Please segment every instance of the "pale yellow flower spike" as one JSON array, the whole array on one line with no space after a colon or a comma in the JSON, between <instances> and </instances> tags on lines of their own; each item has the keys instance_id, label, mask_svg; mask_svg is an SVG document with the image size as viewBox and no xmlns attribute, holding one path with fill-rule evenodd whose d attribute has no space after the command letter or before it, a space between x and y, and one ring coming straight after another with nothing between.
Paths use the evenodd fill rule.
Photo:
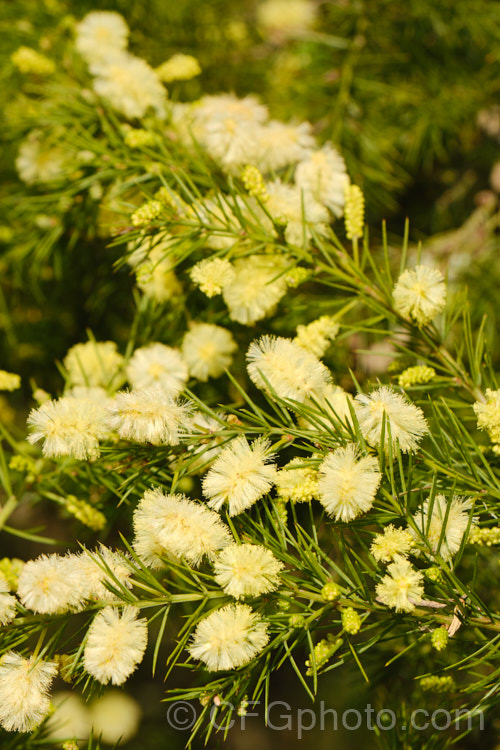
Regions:
<instances>
[{"instance_id":1,"label":"pale yellow flower spike","mask_svg":"<svg viewBox=\"0 0 500 750\"><path fill-rule=\"evenodd\" d=\"M357 240L363 236L364 216L364 197L360 188L356 185L351 184L346 187L345 194L345 206L344 206L346 237L350 240Z\"/></svg>"},{"instance_id":2,"label":"pale yellow flower spike","mask_svg":"<svg viewBox=\"0 0 500 750\"><path fill-rule=\"evenodd\" d=\"M421 366L414 366L406 369L399 375L398 382L399 386L403 388L408 388L420 384L424 384L433 380L436 375L435 369L424 365Z\"/></svg>"},{"instance_id":3,"label":"pale yellow flower spike","mask_svg":"<svg viewBox=\"0 0 500 750\"><path fill-rule=\"evenodd\" d=\"M241 175L244 186L248 193L252 196L264 203L269 200L269 195L262 174L258 168L248 164L243 170Z\"/></svg>"},{"instance_id":4,"label":"pale yellow flower spike","mask_svg":"<svg viewBox=\"0 0 500 750\"><path fill-rule=\"evenodd\" d=\"M157 68L156 72L160 80L166 83L183 80L189 80L201 74L201 68L197 59L194 56L178 53L175 54Z\"/></svg>"}]
</instances>

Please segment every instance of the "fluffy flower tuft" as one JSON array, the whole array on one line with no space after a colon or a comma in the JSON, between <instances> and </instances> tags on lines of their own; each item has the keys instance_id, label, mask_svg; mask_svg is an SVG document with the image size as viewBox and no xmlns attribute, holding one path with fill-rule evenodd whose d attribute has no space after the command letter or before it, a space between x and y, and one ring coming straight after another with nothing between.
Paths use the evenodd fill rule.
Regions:
<instances>
[{"instance_id":1,"label":"fluffy flower tuft","mask_svg":"<svg viewBox=\"0 0 500 750\"><path fill-rule=\"evenodd\" d=\"M143 117L150 108L154 109L159 118L165 118L166 92L155 71L142 59L125 52L116 52L108 56L100 63L91 67L91 71L96 75L93 85L94 90L99 96L108 101L112 108L130 119Z\"/></svg>"},{"instance_id":2,"label":"fluffy flower tuft","mask_svg":"<svg viewBox=\"0 0 500 750\"><path fill-rule=\"evenodd\" d=\"M247 325L251 325L273 313L277 305L287 291L287 284L283 273L286 266L286 261L279 256L254 255L239 259L233 264L234 276L223 288L223 298L229 310L231 320Z\"/></svg>"},{"instance_id":3,"label":"fluffy flower tuft","mask_svg":"<svg viewBox=\"0 0 500 750\"><path fill-rule=\"evenodd\" d=\"M496 390L486 389L486 402L478 402L474 403L473 408L476 415L478 428L482 430L486 430L493 444L493 451L500 454L500 390Z\"/></svg>"},{"instance_id":4,"label":"fluffy flower tuft","mask_svg":"<svg viewBox=\"0 0 500 750\"><path fill-rule=\"evenodd\" d=\"M285 226L285 237L288 243L301 247L312 239L313 231L317 233L323 233L328 221L328 213L323 204L319 203L311 193L302 189L298 186L282 183L279 179L267 184L269 198L267 205L269 212L275 221Z\"/></svg>"},{"instance_id":5,"label":"fluffy flower tuft","mask_svg":"<svg viewBox=\"0 0 500 750\"><path fill-rule=\"evenodd\" d=\"M224 503L228 503L230 517L238 514L250 507L271 489L276 475L275 465L268 463L273 456L269 452L270 445L268 441L261 439L256 440L250 445L244 436L233 440L220 454L204 478L202 483L203 493L208 500L209 506L218 511Z\"/></svg>"},{"instance_id":6,"label":"fluffy flower tuft","mask_svg":"<svg viewBox=\"0 0 500 750\"><path fill-rule=\"evenodd\" d=\"M193 323L184 337L182 344L182 355L191 375L204 383L210 378L218 378L231 365L233 352L238 348L229 330L213 324L203 323Z\"/></svg>"},{"instance_id":7,"label":"fluffy flower tuft","mask_svg":"<svg viewBox=\"0 0 500 750\"><path fill-rule=\"evenodd\" d=\"M143 293L147 297L161 303L174 299L179 296L182 291L182 284L177 277L172 267L172 261L166 257L161 257L161 252L155 247L146 260L138 265L135 269L136 280L139 288Z\"/></svg>"},{"instance_id":8,"label":"fluffy flower tuft","mask_svg":"<svg viewBox=\"0 0 500 750\"><path fill-rule=\"evenodd\" d=\"M253 130L255 139L253 156L253 160L257 167L264 173L275 172L287 166L307 158L312 152L316 145L310 124L306 122L298 124L288 124L278 121L271 121L266 124ZM265 189L266 203L268 199L267 189Z\"/></svg>"},{"instance_id":9,"label":"fluffy flower tuft","mask_svg":"<svg viewBox=\"0 0 500 750\"><path fill-rule=\"evenodd\" d=\"M295 340L299 345L311 352L318 357L322 357L325 353L339 332L339 325L332 316L324 315L308 324L309 325L297 325L297 334Z\"/></svg>"},{"instance_id":10,"label":"fluffy flower tuft","mask_svg":"<svg viewBox=\"0 0 500 750\"><path fill-rule=\"evenodd\" d=\"M78 556L74 555L61 556L56 554L40 555L37 559L28 561L20 573L18 584L18 596L25 607L39 614L54 614L74 610L79 608L87 595L87 580L84 571L80 565Z\"/></svg>"},{"instance_id":11,"label":"fluffy flower tuft","mask_svg":"<svg viewBox=\"0 0 500 750\"><path fill-rule=\"evenodd\" d=\"M67 372L69 384L73 386L80 386L109 388L120 377L124 362L123 356L118 352L116 343L110 341L98 342L92 341L77 344L70 348L64 359L63 364Z\"/></svg>"},{"instance_id":12,"label":"fluffy flower tuft","mask_svg":"<svg viewBox=\"0 0 500 750\"><path fill-rule=\"evenodd\" d=\"M135 534L134 547L139 557L150 567L158 568L163 566L162 557L181 558L192 565L198 565L204 556L213 557L216 552L231 542L229 530L221 520L218 514L180 494L172 495L165 495L159 489L147 490L134 513L134 528Z\"/></svg>"},{"instance_id":13,"label":"fluffy flower tuft","mask_svg":"<svg viewBox=\"0 0 500 750\"><path fill-rule=\"evenodd\" d=\"M160 343L152 343L146 346L136 349L126 368L127 377L133 389L138 390L155 387L159 388L168 395L175 397L183 390L188 378L188 370L187 366L178 350Z\"/></svg>"},{"instance_id":14,"label":"fluffy flower tuft","mask_svg":"<svg viewBox=\"0 0 500 750\"><path fill-rule=\"evenodd\" d=\"M381 476L377 459L371 456L359 457L357 449L353 443L346 446L338 448L325 458L319 469L318 498L328 514L338 520L347 522L352 520L362 513L367 512L372 506L381 480Z\"/></svg>"},{"instance_id":15,"label":"fluffy flower tuft","mask_svg":"<svg viewBox=\"0 0 500 750\"><path fill-rule=\"evenodd\" d=\"M319 430L322 426L331 432L333 427L336 431L343 431L343 425L347 424L352 426L352 422L351 409L354 409L354 402L352 396L342 388L329 382L324 388L313 394L311 398L306 399L304 403L312 412L310 419L301 416L299 419L301 425L310 430Z\"/></svg>"},{"instance_id":16,"label":"fluffy flower tuft","mask_svg":"<svg viewBox=\"0 0 500 750\"><path fill-rule=\"evenodd\" d=\"M270 336L265 336L250 345L247 355L249 376L258 388L265 390L270 386L276 393L278 397L303 402L309 397L322 391L331 380L330 372L323 363L319 361L315 355L305 349L297 342L286 338Z\"/></svg>"},{"instance_id":17,"label":"fluffy flower tuft","mask_svg":"<svg viewBox=\"0 0 500 750\"><path fill-rule=\"evenodd\" d=\"M443 494L435 495L433 502L428 498L413 518L419 533L411 529L412 538L420 540L421 536L429 544L433 554L438 554L446 561L450 561L460 548L465 533L470 523L470 511L474 502L469 498L463 498L455 496L449 501ZM473 519L471 526L475 523Z\"/></svg>"},{"instance_id":18,"label":"fluffy flower tuft","mask_svg":"<svg viewBox=\"0 0 500 750\"><path fill-rule=\"evenodd\" d=\"M383 562L388 562L393 561L396 555L405 556L410 552L414 544L414 540L409 530L397 528L392 524L388 525L382 534L377 534L374 538L370 550L375 560Z\"/></svg>"},{"instance_id":19,"label":"fluffy flower tuft","mask_svg":"<svg viewBox=\"0 0 500 750\"><path fill-rule=\"evenodd\" d=\"M209 671L230 670L244 665L251 661L268 643L267 624L248 605L240 604L230 604L215 611L199 622L194 632L192 640L188 650L192 657L205 663Z\"/></svg>"},{"instance_id":20,"label":"fluffy flower tuft","mask_svg":"<svg viewBox=\"0 0 500 750\"><path fill-rule=\"evenodd\" d=\"M8 731L29 732L39 726L48 713L50 708L49 689L58 669L55 663L23 657L14 651L9 651L2 656L0 663L0 723L3 728Z\"/></svg>"},{"instance_id":21,"label":"fluffy flower tuft","mask_svg":"<svg viewBox=\"0 0 500 750\"><path fill-rule=\"evenodd\" d=\"M128 26L121 15L112 11L92 11L86 15L76 27L76 36L75 45L77 50L90 65L105 58L110 54L126 50L129 31Z\"/></svg>"},{"instance_id":22,"label":"fluffy flower tuft","mask_svg":"<svg viewBox=\"0 0 500 750\"><path fill-rule=\"evenodd\" d=\"M50 146L43 141L42 131L36 130L31 132L21 144L15 164L20 179L28 185L50 183L61 179L66 174L68 163L68 152L60 146Z\"/></svg>"},{"instance_id":23,"label":"fluffy flower tuft","mask_svg":"<svg viewBox=\"0 0 500 750\"><path fill-rule=\"evenodd\" d=\"M446 284L443 276L438 269L423 265L419 265L414 269L406 269L401 275L394 288L393 295L395 309L402 316L414 320L419 326L423 326L430 322L439 313L444 309L446 302Z\"/></svg>"},{"instance_id":24,"label":"fluffy flower tuft","mask_svg":"<svg viewBox=\"0 0 500 750\"><path fill-rule=\"evenodd\" d=\"M323 148L314 152L297 166L295 176L295 182L299 188L313 197L318 203L327 207L335 217L342 217L344 206L346 189L349 184L349 178L346 171L346 166L343 158L330 144L326 144Z\"/></svg>"},{"instance_id":25,"label":"fluffy flower tuft","mask_svg":"<svg viewBox=\"0 0 500 750\"><path fill-rule=\"evenodd\" d=\"M375 390L370 394L357 394L356 399L356 413L361 431L367 443L373 446L380 446L382 439L382 434L384 430L384 448L388 450L390 439L392 439L392 449L395 450L398 443L402 452L407 453L416 450L421 439L428 431L427 423L421 409L413 404L404 396L397 393L387 386L384 386Z\"/></svg>"},{"instance_id":26,"label":"fluffy flower tuft","mask_svg":"<svg viewBox=\"0 0 500 750\"><path fill-rule=\"evenodd\" d=\"M9 593L10 589L9 584L4 574L0 572L0 626L4 626L14 619L16 612L16 598Z\"/></svg>"},{"instance_id":27,"label":"fluffy flower tuft","mask_svg":"<svg viewBox=\"0 0 500 750\"><path fill-rule=\"evenodd\" d=\"M231 544L223 549L217 556L214 564L215 582L222 587L226 593L238 599L250 596L257 596L275 590L279 584L279 574L283 567L282 563L276 559L270 551L263 546L250 544Z\"/></svg>"},{"instance_id":28,"label":"fluffy flower tuft","mask_svg":"<svg viewBox=\"0 0 500 750\"><path fill-rule=\"evenodd\" d=\"M142 661L147 644L147 622L144 618L137 619L137 610L131 606L124 607L121 612L117 608L108 606L99 612L94 619L89 629L83 657L84 666L88 673L102 684L122 685Z\"/></svg>"},{"instance_id":29,"label":"fluffy flower tuft","mask_svg":"<svg viewBox=\"0 0 500 750\"><path fill-rule=\"evenodd\" d=\"M180 404L162 390L158 388L150 388L142 390L124 391L117 394L108 408L109 414L109 425L122 439L142 443L150 443L154 445L177 445L180 441L180 436L185 427L189 414L189 407L185 404Z\"/></svg>"},{"instance_id":30,"label":"fluffy flower tuft","mask_svg":"<svg viewBox=\"0 0 500 750\"><path fill-rule=\"evenodd\" d=\"M99 440L105 439L108 434L105 409L99 402L86 398L64 397L58 400L47 401L37 408L31 411L28 418L28 425L34 431L28 436L28 440L32 445L43 439L43 454L47 457L71 456L79 460L94 460L100 455Z\"/></svg>"},{"instance_id":31,"label":"fluffy flower tuft","mask_svg":"<svg viewBox=\"0 0 500 750\"><path fill-rule=\"evenodd\" d=\"M408 560L402 556L396 555L395 561L388 566L388 574L384 576L376 588L377 599L387 606L393 608L398 612L410 612L421 602L424 593L422 573L414 569Z\"/></svg>"},{"instance_id":32,"label":"fluffy flower tuft","mask_svg":"<svg viewBox=\"0 0 500 750\"><path fill-rule=\"evenodd\" d=\"M206 296L210 298L222 293L223 289L235 279L235 271L229 260L220 258L202 260L191 269L190 275L192 280Z\"/></svg>"}]
</instances>

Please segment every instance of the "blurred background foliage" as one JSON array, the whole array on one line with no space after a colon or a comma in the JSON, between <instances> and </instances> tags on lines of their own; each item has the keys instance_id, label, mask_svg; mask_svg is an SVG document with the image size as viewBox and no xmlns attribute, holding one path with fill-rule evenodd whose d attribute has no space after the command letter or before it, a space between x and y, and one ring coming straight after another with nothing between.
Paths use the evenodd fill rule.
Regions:
<instances>
[{"instance_id":1,"label":"blurred background foliage","mask_svg":"<svg viewBox=\"0 0 500 750\"><path fill-rule=\"evenodd\" d=\"M156 0L133 3L128 0L69 1L57 0L23 0L3 3L0 17L4 35L3 83L13 96L19 85L19 75L13 75L8 56L21 44L35 44L50 53L70 30L73 21L92 9L114 9L124 14L131 29L131 49L155 67L177 51L197 56L204 74L171 95L193 100L203 92L233 91L239 95L258 92L276 118L312 121L320 139L334 141L346 159L352 179L363 187L373 219L411 214L417 228L428 234L462 223L464 210L473 192L485 186L497 151L496 141L485 136L478 123L478 113L497 104L500 85L500 7L489 0L410 0L406 2L355 0L309 3L314 12L307 27L289 28L283 11L282 27L263 25L262 1L254 0L168 3ZM436 200L453 185L454 195L436 205ZM293 0L288 11L293 14Z\"/></svg>"},{"instance_id":2,"label":"blurred background foliage","mask_svg":"<svg viewBox=\"0 0 500 750\"><path fill-rule=\"evenodd\" d=\"M24 44L66 64L64 50L71 41L74 23L90 10L103 9L122 12L131 30L130 49L156 66L178 51L196 56L203 70L201 77L169 88L172 100L191 101L208 92L233 91L240 96L257 92L276 119L312 122L319 141L332 140L346 160L351 179L365 191L370 229L376 238L384 218L395 246L409 215L411 240L424 243L424 255L446 261L453 278L467 281L474 324L487 314L489 334L500 325L498 241L500 174L495 165L500 158L500 4L490 0L342 0L314 3L310 24L286 30L286 24L265 25L259 0L182 0L173 3L162 0L4 0L0 5L0 81L2 100L0 155L2 217L0 231L0 322L2 367L22 374L25 389L0 402L0 420L24 422L31 377L50 391L60 388L60 377L52 364L91 329L98 340L126 341L134 314L131 304L133 281L125 267L110 272L122 252L102 226L96 205L85 192L67 191L66 202L54 221L42 190L32 189L29 201L13 166L20 142L39 119L48 127L52 112L44 111L37 82L27 82L11 61L11 54ZM128 748L182 747L183 737L165 727L164 706L156 700L160 685L130 683L141 703L147 723ZM320 698L330 702L333 694L348 707L375 701L376 685L365 695L361 673L347 685L342 670L325 678ZM295 740L286 732L267 732L257 720L251 722L252 732L231 731L226 747L242 750L258 742L261 749L290 747ZM319 748L359 746L360 733L322 733L317 730L304 738ZM280 681L275 698L302 708L304 701L284 680ZM396 661L393 679L408 683L414 675L405 675L404 660ZM480 738L483 747L494 746L493 724ZM9 536L1 555L17 555L16 542ZM478 736L472 735L457 747L477 747ZM34 521L43 520L44 505L35 510ZM26 747L41 746L36 736ZM51 532L58 536L56 519ZM369 734L362 740L371 748ZM409 739L399 737L401 748Z\"/></svg>"}]
</instances>

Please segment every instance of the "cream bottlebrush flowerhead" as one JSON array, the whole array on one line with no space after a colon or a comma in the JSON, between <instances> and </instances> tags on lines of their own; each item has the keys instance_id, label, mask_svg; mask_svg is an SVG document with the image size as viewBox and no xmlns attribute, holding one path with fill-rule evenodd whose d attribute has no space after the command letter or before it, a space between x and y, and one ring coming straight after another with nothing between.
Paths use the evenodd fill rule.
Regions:
<instances>
[{"instance_id":1,"label":"cream bottlebrush flowerhead","mask_svg":"<svg viewBox=\"0 0 500 750\"><path fill-rule=\"evenodd\" d=\"M424 595L423 576L419 571L415 570L407 559L399 555L395 555L395 561L388 566L388 574L384 576L376 588L377 599L387 606L393 608L398 612L411 612L421 601Z\"/></svg>"},{"instance_id":2,"label":"cream bottlebrush flowerhead","mask_svg":"<svg viewBox=\"0 0 500 750\"><path fill-rule=\"evenodd\" d=\"M311 125L306 122L297 125L284 123L279 121L271 121L254 130L255 138L253 158L249 161L264 173L276 171L307 158L317 145L311 132Z\"/></svg>"},{"instance_id":3,"label":"cream bottlebrush flowerhead","mask_svg":"<svg viewBox=\"0 0 500 750\"><path fill-rule=\"evenodd\" d=\"M207 381L210 377L217 378L232 364L232 355L238 347L229 330L216 325L205 323L193 323L184 337L182 344L182 356L189 369L190 375L203 382Z\"/></svg>"},{"instance_id":4,"label":"cream bottlebrush flowerhead","mask_svg":"<svg viewBox=\"0 0 500 750\"><path fill-rule=\"evenodd\" d=\"M428 431L428 426L423 413L421 409L410 402L407 397L399 394L387 386L383 386L368 394L357 394L355 404L356 414L362 434L369 445L379 446L382 439L382 431L384 426L384 448L388 450L390 435L392 440L392 449L395 450L398 443L402 452L407 453L416 450L421 439Z\"/></svg>"},{"instance_id":5,"label":"cream bottlebrush flowerhead","mask_svg":"<svg viewBox=\"0 0 500 750\"><path fill-rule=\"evenodd\" d=\"M179 350L160 343L152 343L146 346L136 349L127 366L126 370L127 378L133 389L140 390L152 387L157 387L174 398L183 390L188 378L188 368Z\"/></svg>"},{"instance_id":6,"label":"cream bottlebrush flowerhead","mask_svg":"<svg viewBox=\"0 0 500 750\"><path fill-rule=\"evenodd\" d=\"M32 445L43 439L43 455L50 458L64 456L71 456L79 460L95 459L100 455L99 440L103 440L108 436L107 415L105 408L99 402L85 398L65 397L58 400L47 401L37 408L31 411L28 418L28 426L33 430L27 439Z\"/></svg>"},{"instance_id":7,"label":"cream bottlebrush flowerhead","mask_svg":"<svg viewBox=\"0 0 500 750\"><path fill-rule=\"evenodd\" d=\"M56 663L33 658L25 658L13 651L9 651L0 658L0 725L7 731L29 732L39 726L50 710L50 702L48 691L54 678L57 674L58 670Z\"/></svg>"},{"instance_id":8,"label":"cream bottlebrush flowerhead","mask_svg":"<svg viewBox=\"0 0 500 750\"><path fill-rule=\"evenodd\" d=\"M405 556L409 553L414 545L414 538L408 529L396 528L393 524L389 524L384 530L383 534L377 534L374 538L370 550L376 561L389 562L395 559L396 555Z\"/></svg>"},{"instance_id":9,"label":"cream bottlebrush flowerhead","mask_svg":"<svg viewBox=\"0 0 500 750\"><path fill-rule=\"evenodd\" d=\"M205 555L213 557L216 552L230 543L232 539L228 528L221 520L218 514L180 494L174 495L165 495L159 489L147 490L134 512L134 529L135 533L134 548L138 556L150 567L157 568L164 566L161 557L170 557L181 558L191 565L198 565Z\"/></svg>"},{"instance_id":10,"label":"cream bottlebrush flowerhead","mask_svg":"<svg viewBox=\"0 0 500 750\"><path fill-rule=\"evenodd\" d=\"M256 596L273 591L279 586L280 580L279 574L284 566L269 550L262 546L250 544L231 544L223 549L216 557L214 565L215 580L218 585L222 587L227 594L237 599L252 596Z\"/></svg>"},{"instance_id":11,"label":"cream bottlebrush flowerhead","mask_svg":"<svg viewBox=\"0 0 500 750\"><path fill-rule=\"evenodd\" d=\"M268 391L269 385L276 393L278 397L303 402L308 398L321 392L331 381L331 376L329 370L316 356L299 345L296 341L280 337L265 336L250 345L247 354L249 376L258 388Z\"/></svg>"},{"instance_id":12,"label":"cream bottlebrush flowerhead","mask_svg":"<svg viewBox=\"0 0 500 750\"><path fill-rule=\"evenodd\" d=\"M450 561L460 548L465 533L470 523L472 528L473 523L470 519L470 512L474 502L469 498L463 498L455 496L450 500L440 494L435 496L433 501L429 498L424 502L420 509L413 517L418 533L413 529L409 530L415 540L423 540L422 545L426 552L428 544L434 554L438 554L446 561Z\"/></svg>"},{"instance_id":13,"label":"cream bottlebrush flowerhead","mask_svg":"<svg viewBox=\"0 0 500 750\"><path fill-rule=\"evenodd\" d=\"M309 193L302 190L297 186L283 183L279 180L266 184L268 195L267 208L274 220L286 221L285 238L291 244L301 247L312 239L312 230L320 234L324 232L328 223L328 213L325 207L321 204ZM264 216L263 221L269 223L268 219Z\"/></svg>"},{"instance_id":14,"label":"cream bottlebrush flowerhead","mask_svg":"<svg viewBox=\"0 0 500 750\"><path fill-rule=\"evenodd\" d=\"M486 402L475 402L473 408L477 418L477 424L479 429L487 431L493 444L493 451L500 454L500 390L496 390L486 389Z\"/></svg>"},{"instance_id":15,"label":"cream bottlebrush flowerhead","mask_svg":"<svg viewBox=\"0 0 500 750\"><path fill-rule=\"evenodd\" d=\"M295 340L299 345L311 352L317 357L321 357L325 354L331 343L335 338L339 331L339 325L333 316L324 315L317 319L306 325L298 325Z\"/></svg>"},{"instance_id":16,"label":"cream bottlebrush flowerhead","mask_svg":"<svg viewBox=\"0 0 500 750\"><path fill-rule=\"evenodd\" d=\"M44 142L41 131L32 131L21 144L15 164L17 172L21 180L28 185L49 183L61 179L65 174L67 169L69 153L64 148L47 146Z\"/></svg>"},{"instance_id":17,"label":"cream bottlebrush flowerhead","mask_svg":"<svg viewBox=\"0 0 500 750\"><path fill-rule=\"evenodd\" d=\"M362 513L367 512L372 507L382 476L380 472L377 459L371 456L359 457L357 448L353 443L346 446L338 448L326 457L319 469L319 486L318 498L328 514L338 520L347 522L352 520Z\"/></svg>"},{"instance_id":18,"label":"cream bottlebrush flowerhead","mask_svg":"<svg viewBox=\"0 0 500 750\"><path fill-rule=\"evenodd\" d=\"M121 15L112 11L94 11L87 14L76 27L76 35L75 46L77 50L89 64L102 60L111 53L123 51L127 49L129 30L127 24Z\"/></svg>"},{"instance_id":19,"label":"cream bottlebrush flowerhead","mask_svg":"<svg viewBox=\"0 0 500 750\"><path fill-rule=\"evenodd\" d=\"M125 52L115 52L106 56L103 61L98 61L90 66L91 72L96 76L93 83L94 90L99 96L108 101L112 108L119 112L129 119L140 118L144 116L151 107L159 118L165 118L166 92L155 71L142 59Z\"/></svg>"},{"instance_id":20,"label":"cream bottlebrush flowerhead","mask_svg":"<svg viewBox=\"0 0 500 750\"><path fill-rule=\"evenodd\" d=\"M117 394L108 408L109 418L109 425L122 439L142 443L150 443L154 445L179 445L181 435L189 418L189 407L185 404L180 404L162 390L157 387L130 392L124 391Z\"/></svg>"},{"instance_id":21,"label":"cream bottlebrush flowerhead","mask_svg":"<svg viewBox=\"0 0 500 750\"><path fill-rule=\"evenodd\" d=\"M230 516L238 515L251 506L271 490L276 474L276 466L269 463L273 455L269 453L270 443L266 440L259 438L250 445L245 437L240 436L234 439L220 454L204 478L202 484L203 495L208 499L208 505L217 511L227 502Z\"/></svg>"},{"instance_id":22,"label":"cream bottlebrush flowerhead","mask_svg":"<svg viewBox=\"0 0 500 750\"><path fill-rule=\"evenodd\" d=\"M222 293L223 289L235 279L235 271L230 261L225 258L203 259L191 269L190 274L192 280L206 296L210 298Z\"/></svg>"},{"instance_id":23,"label":"cream bottlebrush flowerhead","mask_svg":"<svg viewBox=\"0 0 500 750\"><path fill-rule=\"evenodd\" d=\"M255 255L236 260L233 265L234 277L223 288L223 298L229 310L231 320L247 325L251 325L273 313L277 305L287 291L287 285L284 274L288 262L280 256L260 255Z\"/></svg>"},{"instance_id":24,"label":"cream bottlebrush flowerhead","mask_svg":"<svg viewBox=\"0 0 500 750\"><path fill-rule=\"evenodd\" d=\"M88 589L88 580L76 554L64 556L55 554L41 555L37 559L28 561L20 573L18 584L18 596L25 607L39 614L54 614L78 609L87 597Z\"/></svg>"},{"instance_id":25,"label":"cream bottlebrush flowerhead","mask_svg":"<svg viewBox=\"0 0 500 750\"><path fill-rule=\"evenodd\" d=\"M316 151L298 164L295 173L295 183L300 189L309 194L320 204L325 206L337 217L342 217L345 200L345 191L349 181L344 160L340 154L329 144L325 144L322 149Z\"/></svg>"},{"instance_id":26,"label":"cream bottlebrush flowerhead","mask_svg":"<svg viewBox=\"0 0 500 750\"><path fill-rule=\"evenodd\" d=\"M3 573L0 573L0 626L4 626L13 620L16 614L16 597L10 594L10 587Z\"/></svg>"},{"instance_id":27,"label":"cream bottlebrush flowerhead","mask_svg":"<svg viewBox=\"0 0 500 750\"><path fill-rule=\"evenodd\" d=\"M108 341L104 342L89 341L84 343L80 343L70 348L63 361L64 366L67 372L69 384L73 386L81 386L110 388L121 378L124 364L124 358L117 350L117 346L115 342Z\"/></svg>"},{"instance_id":28,"label":"cream bottlebrush flowerhead","mask_svg":"<svg viewBox=\"0 0 500 750\"><path fill-rule=\"evenodd\" d=\"M214 611L198 623L188 650L193 658L204 662L209 671L230 670L244 665L251 661L268 643L267 624L248 605L240 604L231 604Z\"/></svg>"},{"instance_id":29,"label":"cream bottlebrush flowerhead","mask_svg":"<svg viewBox=\"0 0 500 750\"><path fill-rule=\"evenodd\" d=\"M183 286L177 277L173 269L173 262L171 257L166 257L160 248L156 247L151 250L148 257L142 262L138 264L135 268L136 281L139 288L145 296L158 302L165 302L173 299L179 296L182 292Z\"/></svg>"},{"instance_id":30,"label":"cream bottlebrush flowerhead","mask_svg":"<svg viewBox=\"0 0 500 750\"><path fill-rule=\"evenodd\" d=\"M446 286L444 277L438 269L423 265L419 265L414 269L408 269L403 272L394 287L393 296L395 309L401 316L414 320L419 326L423 326L430 322L434 317L443 310L446 304Z\"/></svg>"},{"instance_id":31,"label":"cream bottlebrush flowerhead","mask_svg":"<svg viewBox=\"0 0 500 750\"><path fill-rule=\"evenodd\" d=\"M178 118L177 123L180 128L180 136L190 145L193 137L224 170L230 173L237 173L246 164L252 162L256 140L255 136L258 124L264 122L268 117L267 109L251 96L239 99L232 95L204 96L195 105L184 113L185 117Z\"/></svg>"},{"instance_id":32,"label":"cream bottlebrush flowerhead","mask_svg":"<svg viewBox=\"0 0 500 750\"><path fill-rule=\"evenodd\" d=\"M221 94L219 95L208 95L204 96L193 105L192 109L194 117L197 123L202 124L217 118L224 119L230 118L238 122L246 122L255 124L262 123L267 120L269 115L267 108L258 101L256 97L252 96L247 96L243 98L239 98L232 94Z\"/></svg>"},{"instance_id":33,"label":"cream bottlebrush flowerhead","mask_svg":"<svg viewBox=\"0 0 500 750\"><path fill-rule=\"evenodd\" d=\"M127 606L121 610L108 606L99 612L94 619L89 629L83 657L84 667L89 674L101 683L119 685L123 684L134 671L143 658L148 639L147 622L144 618L137 619L137 611L135 607Z\"/></svg>"},{"instance_id":34,"label":"cream bottlebrush flowerhead","mask_svg":"<svg viewBox=\"0 0 500 750\"><path fill-rule=\"evenodd\" d=\"M203 147L211 158L218 163L221 168L229 174L237 175L245 165L254 162L257 145L257 130L252 122L244 121L238 121L230 117L215 117L205 123L203 130L199 129L199 140Z\"/></svg>"}]
</instances>

